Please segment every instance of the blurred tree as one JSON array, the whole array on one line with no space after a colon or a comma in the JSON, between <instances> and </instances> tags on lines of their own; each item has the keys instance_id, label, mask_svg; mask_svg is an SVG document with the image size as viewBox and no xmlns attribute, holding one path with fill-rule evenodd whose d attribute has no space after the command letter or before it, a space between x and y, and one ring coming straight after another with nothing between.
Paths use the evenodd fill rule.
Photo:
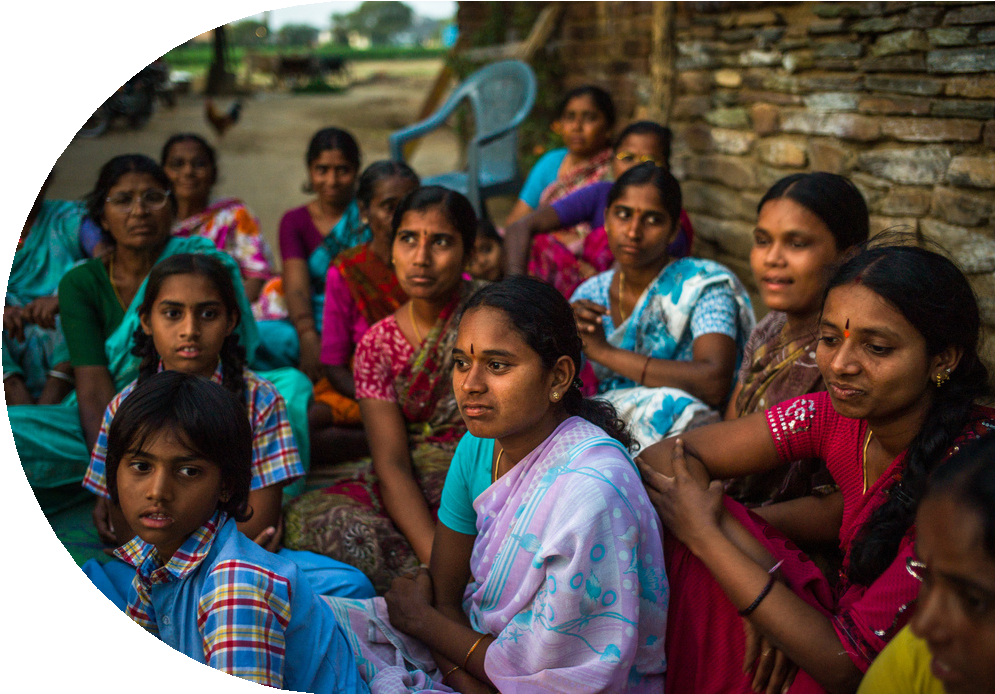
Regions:
<instances>
[{"instance_id":1,"label":"blurred tree","mask_svg":"<svg viewBox=\"0 0 995 694\"><path fill-rule=\"evenodd\" d=\"M312 26L305 24L286 24L279 29L277 33L277 43L282 46L307 47L311 47L317 41L319 30Z\"/></svg>"},{"instance_id":2,"label":"blurred tree","mask_svg":"<svg viewBox=\"0 0 995 694\"><path fill-rule=\"evenodd\" d=\"M332 14L332 21L336 29L341 29L348 33L354 31L369 38L375 46L390 43L395 36L411 29L414 16L413 10L403 2L393 1L365 1L352 12L345 14Z\"/></svg>"},{"instance_id":3,"label":"blurred tree","mask_svg":"<svg viewBox=\"0 0 995 694\"><path fill-rule=\"evenodd\" d=\"M246 47L257 47L268 43L269 34L269 30L266 22L253 19L245 19L238 22L228 25L229 38L231 45Z\"/></svg>"}]
</instances>

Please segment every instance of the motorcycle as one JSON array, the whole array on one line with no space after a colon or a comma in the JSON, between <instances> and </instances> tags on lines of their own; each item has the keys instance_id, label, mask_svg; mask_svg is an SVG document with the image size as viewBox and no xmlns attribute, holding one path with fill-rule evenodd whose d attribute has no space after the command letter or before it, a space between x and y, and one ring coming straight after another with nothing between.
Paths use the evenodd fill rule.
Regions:
<instances>
[{"instance_id":1,"label":"motorcycle","mask_svg":"<svg viewBox=\"0 0 995 694\"><path fill-rule=\"evenodd\" d=\"M153 113L156 100L160 99L170 107L175 106L175 96L170 79L168 66L163 60L159 59L139 72L118 89L91 115L78 132L78 136L90 138L97 137L106 132L114 120L120 118L127 119L129 127L136 129L144 126Z\"/></svg>"}]
</instances>

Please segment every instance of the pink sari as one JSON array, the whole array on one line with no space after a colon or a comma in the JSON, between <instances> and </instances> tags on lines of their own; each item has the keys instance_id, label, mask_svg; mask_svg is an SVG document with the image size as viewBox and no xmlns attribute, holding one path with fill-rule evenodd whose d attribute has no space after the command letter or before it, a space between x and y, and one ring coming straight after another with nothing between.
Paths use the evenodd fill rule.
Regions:
<instances>
[{"instance_id":1,"label":"pink sari","mask_svg":"<svg viewBox=\"0 0 995 694\"><path fill-rule=\"evenodd\" d=\"M755 536L776 560L784 560L780 572L786 583L798 596L830 618L845 652L862 672L907 621L921 584L906 571L906 560L913 555L915 528L911 528L899 545L897 555L887 569L869 586L850 583L847 577L853 543L903 473L905 453L898 456L870 489L863 491L863 461L860 452L867 429L866 421L841 417L834 411L828 393L821 392L788 400L767 410L767 420L780 458L785 463L802 458L817 457L823 459L844 495L844 509L839 545L844 554L843 567L833 587L813 562L781 533L736 502L726 499L726 506L735 518ZM673 592L667 638L668 671L667 692L713 692L749 694L752 675L741 672L745 651L742 618L706 567L681 543L668 537L666 543L667 570ZM995 428L995 410L980 407L956 444L962 444ZM789 691L793 694L824 692L823 688L801 669Z\"/></svg>"},{"instance_id":2,"label":"pink sari","mask_svg":"<svg viewBox=\"0 0 995 694\"><path fill-rule=\"evenodd\" d=\"M662 690L668 593L658 521L632 460L619 444L586 420L571 416L554 433L474 501L478 532L470 562L472 580L464 594L464 608L475 631L497 637L486 650L485 671L499 691L602 692L658 692ZM328 600L356 653L358 668L374 694L416 691L449 692L425 645L391 628L383 599L357 600L332 598Z\"/></svg>"}]
</instances>

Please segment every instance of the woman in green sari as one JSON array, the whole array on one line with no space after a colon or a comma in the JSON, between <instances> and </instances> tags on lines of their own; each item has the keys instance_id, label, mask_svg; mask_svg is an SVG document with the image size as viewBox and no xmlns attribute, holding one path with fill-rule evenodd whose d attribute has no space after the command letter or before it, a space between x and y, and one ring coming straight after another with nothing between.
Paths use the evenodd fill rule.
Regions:
<instances>
[{"instance_id":1,"label":"woman in green sari","mask_svg":"<svg viewBox=\"0 0 995 694\"><path fill-rule=\"evenodd\" d=\"M80 239L80 228L85 212L84 205L77 201L45 200L46 190L52 178L51 173L43 185L29 213L15 252L5 297L2 354L4 387L7 405L36 403L47 404L58 402L72 389L72 378L68 360L54 361L63 335L59 327L57 288L62 277L74 264L87 256Z\"/></svg>"},{"instance_id":2,"label":"woman in green sari","mask_svg":"<svg viewBox=\"0 0 995 694\"><path fill-rule=\"evenodd\" d=\"M101 228L112 251L69 270L58 286L67 360L73 364L77 390L57 405L21 405L7 408L15 443L27 478L36 491L79 482L84 476L105 408L116 393L137 377L139 358L132 353L132 337L139 323L137 309L143 299L147 274L156 263L176 253L204 253L221 261L232 276L243 318L237 329L250 365L259 339L236 263L207 239L174 237L169 234L175 212L167 176L151 158L134 154L115 157L103 166L93 191L87 197L88 214ZM302 386L303 376L290 369L263 376L275 384L287 403L293 431L304 461L308 460L306 417L308 383Z\"/></svg>"}]
</instances>

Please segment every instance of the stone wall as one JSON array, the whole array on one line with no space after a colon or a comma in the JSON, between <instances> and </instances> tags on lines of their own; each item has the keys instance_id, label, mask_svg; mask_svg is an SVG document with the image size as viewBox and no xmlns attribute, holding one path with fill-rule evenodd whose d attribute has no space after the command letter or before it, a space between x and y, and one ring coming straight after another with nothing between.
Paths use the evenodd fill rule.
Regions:
<instances>
[{"instance_id":1,"label":"stone wall","mask_svg":"<svg viewBox=\"0 0 995 694\"><path fill-rule=\"evenodd\" d=\"M747 260L758 199L774 181L792 172L822 170L849 176L863 192L870 206L872 232L900 228L940 242L968 275L979 297L988 339L986 351L995 358L995 144L995 3L857 2L827 3L762 3L693 2L672 4L668 28L658 26L664 16L658 3L590 2L565 4L558 29L543 58L563 62L564 88L591 81L610 89L618 103L621 123L648 116L668 122L676 134L672 168L682 183L686 207L697 231L696 253L728 264L752 287ZM460 3L461 28L473 26L472 13L494 3ZM662 51L653 38L672 35L671 51ZM662 88L670 105L669 114L660 110Z\"/></svg>"}]
</instances>

